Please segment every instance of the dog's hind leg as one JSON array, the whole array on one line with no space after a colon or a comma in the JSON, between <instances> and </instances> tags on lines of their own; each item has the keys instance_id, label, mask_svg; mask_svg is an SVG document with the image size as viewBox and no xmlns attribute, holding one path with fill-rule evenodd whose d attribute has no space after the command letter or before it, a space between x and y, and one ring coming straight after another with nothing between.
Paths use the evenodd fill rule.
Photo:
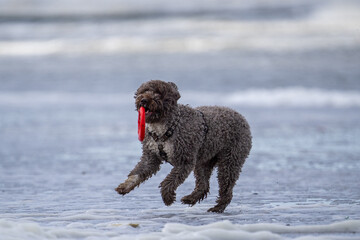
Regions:
<instances>
[{"instance_id":1,"label":"dog's hind leg","mask_svg":"<svg viewBox=\"0 0 360 240\"><path fill-rule=\"evenodd\" d=\"M238 149L234 148L225 150L219 154L218 169L218 174L219 192L219 196L217 200L217 205L207 211L212 212L222 213L225 209L230 203L232 199L233 195L233 189L240 174L242 166L245 160L245 157L241 156Z\"/></svg>"},{"instance_id":2,"label":"dog's hind leg","mask_svg":"<svg viewBox=\"0 0 360 240\"><path fill-rule=\"evenodd\" d=\"M208 162L204 163L202 161L198 161L201 163L196 164L194 171L194 173L196 180L195 188L191 194L183 197L180 201L184 204L188 204L192 206L206 198L210 188L209 183L210 178L214 167L216 163L216 157L215 157Z\"/></svg>"}]
</instances>

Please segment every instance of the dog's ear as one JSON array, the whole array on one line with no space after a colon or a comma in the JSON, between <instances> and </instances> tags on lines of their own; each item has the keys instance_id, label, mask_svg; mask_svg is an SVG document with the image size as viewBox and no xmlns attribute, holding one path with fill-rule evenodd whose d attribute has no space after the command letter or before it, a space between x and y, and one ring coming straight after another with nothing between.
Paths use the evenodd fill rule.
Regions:
<instances>
[{"instance_id":1,"label":"dog's ear","mask_svg":"<svg viewBox=\"0 0 360 240\"><path fill-rule=\"evenodd\" d=\"M179 92L178 89L177 85L176 84L172 82L168 82L168 84L170 84L172 86L173 90L173 95L175 99L176 102L180 97L181 97Z\"/></svg>"},{"instance_id":2,"label":"dog's ear","mask_svg":"<svg viewBox=\"0 0 360 240\"><path fill-rule=\"evenodd\" d=\"M178 89L177 85L173 82L168 82L168 84L169 84L177 90L178 90Z\"/></svg>"},{"instance_id":3,"label":"dog's ear","mask_svg":"<svg viewBox=\"0 0 360 240\"><path fill-rule=\"evenodd\" d=\"M136 99L140 93L140 88L138 88L134 95L135 100Z\"/></svg>"},{"instance_id":4,"label":"dog's ear","mask_svg":"<svg viewBox=\"0 0 360 240\"><path fill-rule=\"evenodd\" d=\"M136 99L138 95L139 95L149 90L148 82L144 82L146 83L142 83L135 93L135 94L134 98Z\"/></svg>"}]
</instances>

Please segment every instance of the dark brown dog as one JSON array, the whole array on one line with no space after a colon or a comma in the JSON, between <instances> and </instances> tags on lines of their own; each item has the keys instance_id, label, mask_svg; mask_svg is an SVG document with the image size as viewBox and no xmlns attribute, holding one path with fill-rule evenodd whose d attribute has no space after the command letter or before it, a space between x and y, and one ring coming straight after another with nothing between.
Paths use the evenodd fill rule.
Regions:
<instances>
[{"instance_id":1,"label":"dark brown dog","mask_svg":"<svg viewBox=\"0 0 360 240\"><path fill-rule=\"evenodd\" d=\"M156 80L152 80L141 85L135 95L137 111L142 105L146 111L146 134L143 143L143 153L140 161L130 173L127 180L116 188L117 193L124 195L149 178L159 170L161 163L165 161L173 165L173 169L160 185L162 198L166 205L171 205L176 199L175 191L185 180L193 170L196 180L196 187L191 194L182 198L182 203L192 205L204 199L209 191L209 180L214 167L218 167L219 195L216 206L207 211L222 213L232 200L232 190L240 174L243 165L251 149L252 139L248 123L240 114L228 108L222 107L204 107L194 108L176 103L180 97L176 84Z\"/></svg>"}]
</instances>

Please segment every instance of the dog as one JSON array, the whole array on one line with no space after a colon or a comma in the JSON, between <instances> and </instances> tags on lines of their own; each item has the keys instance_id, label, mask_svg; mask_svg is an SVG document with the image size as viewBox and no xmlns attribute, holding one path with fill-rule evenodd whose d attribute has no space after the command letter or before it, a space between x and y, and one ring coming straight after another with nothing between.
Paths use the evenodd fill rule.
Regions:
<instances>
[{"instance_id":1,"label":"dog","mask_svg":"<svg viewBox=\"0 0 360 240\"><path fill-rule=\"evenodd\" d=\"M147 180L160 169L160 165L164 162L170 163L173 167L171 171L160 185L163 202L169 207L176 199L176 190L185 180L193 170L196 181L196 186L192 193L182 198L180 202L192 206L206 198L210 188L209 182L213 169L217 167L217 176L219 184L219 195L215 206L209 209L208 212L222 213L232 200L234 187L239 176L243 165L250 152L252 145L252 138L249 125L243 116L235 111L225 107L207 106L192 108L187 105L178 104L180 94L175 83L158 80L152 80L142 84L135 93L135 99L136 111L141 107L145 107L146 125L145 138L142 144L142 155L140 160L133 170L129 173L127 180L115 189L118 193L124 195L128 193L141 183Z\"/></svg>"}]
</instances>

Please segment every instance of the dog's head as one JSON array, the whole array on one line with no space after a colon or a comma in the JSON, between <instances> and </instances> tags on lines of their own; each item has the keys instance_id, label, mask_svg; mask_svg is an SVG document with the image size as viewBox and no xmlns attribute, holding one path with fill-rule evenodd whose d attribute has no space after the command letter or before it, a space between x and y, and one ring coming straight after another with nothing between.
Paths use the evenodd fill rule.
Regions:
<instances>
[{"instance_id":1,"label":"dog's head","mask_svg":"<svg viewBox=\"0 0 360 240\"><path fill-rule=\"evenodd\" d=\"M138 89L135 94L135 100L136 110L138 111L141 106L145 108L146 116L145 118L147 123L152 123L159 122L175 109L177 105L177 101L180 97L176 84L171 82L166 82L159 80L152 80L142 84Z\"/></svg>"}]
</instances>

